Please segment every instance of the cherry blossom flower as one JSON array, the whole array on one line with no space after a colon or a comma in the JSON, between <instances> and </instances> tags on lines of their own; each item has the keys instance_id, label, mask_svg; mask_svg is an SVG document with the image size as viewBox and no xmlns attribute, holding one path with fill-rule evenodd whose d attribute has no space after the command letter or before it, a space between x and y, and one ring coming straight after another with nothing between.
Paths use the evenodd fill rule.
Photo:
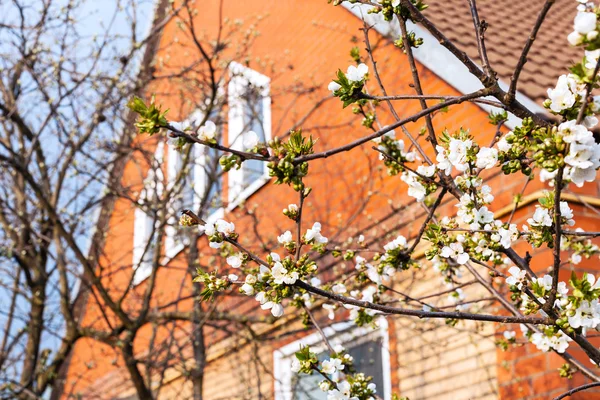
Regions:
<instances>
[{"instance_id":1,"label":"cherry blossom flower","mask_svg":"<svg viewBox=\"0 0 600 400\"><path fill-rule=\"evenodd\" d=\"M462 265L466 263L469 259L469 254L464 252L464 249L461 243L455 242L448 246L444 246L441 251L440 255L445 258L450 258L454 259L457 263Z\"/></svg>"},{"instance_id":2,"label":"cherry blossom flower","mask_svg":"<svg viewBox=\"0 0 600 400\"><path fill-rule=\"evenodd\" d=\"M234 255L227 257L226 261L228 265L229 265L233 268L239 268L242 264L242 258L240 254L235 254L237 255Z\"/></svg>"},{"instance_id":3,"label":"cherry blossom flower","mask_svg":"<svg viewBox=\"0 0 600 400\"><path fill-rule=\"evenodd\" d=\"M343 370L345 366L343 364L341 359L337 358L331 358L331 359L323 361L322 363L322 367L321 369L323 373L330 375L334 374L338 371L339 371Z\"/></svg>"},{"instance_id":4,"label":"cherry blossom flower","mask_svg":"<svg viewBox=\"0 0 600 400\"><path fill-rule=\"evenodd\" d=\"M584 38L584 36L579 33L580 32L574 31L567 36L567 40L572 46L576 46L582 43Z\"/></svg>"},{"instance_id":5,"label":"cherry blossom flower","mask_svg":"<svg viewBox=\"0 0 600 400\"><path fill-rule=\"evenodd\" d=\"M251 149L257 146L259 142L259 138L256 132L252 131L247 131L243 136L243 147L246 149Z\"/></svg>"},{"instance_id":6,"label":"cherry blossom flower","mask_svg":"<svg viewBox=\"0 0 600 400\"><path fill-rule=\"evenodd\" d=\"M327 400L358 400L358 397L352 396L351 398L351 384L347 381L343 381L337 384L337 389L329 390Z\"/></svg>"},{"instance_id":7,"label":"cherry blossom flower","mask_svg":"<svg viewBox=\"0 0 600 400\"><path fill-rule=\"evenodd\" d=\"M310 242L314 239L315 243L322 244L326 244L329 240L321 234L321 225L319 222L315 222L312 228L308 229L304 237L305 237L306 242Z\"/></svg>"},{"instance_id":8,"label":"cherry blossom flower","mask_svg":"<svg viewBox=\"0 0 600 400\"><path fill-rule=\"evenodd\" d=\"M467 159L467 151L471 148L473 143L471 139L465 140L460 140L455 138L451 138L449 145L449 150L448 159L452 164L458 171L463 171L467 170L468 166Z\"/></svg>"},{"instance_id":9,"label":"cherry blossom flower","mask_svg":"<svg viewBox=\"0 0 600 400\"><path fill-rule=\"evenodd\" d=\"M277 237L277 239L279 243L284 245L288 244L293 241L292 233L288 230L281 235Z\"/></svg>"},{"instance_id":10,"label":"cherry blossom flower","mask_svg":"<svg viewBox=\"0 0 600 400\"><path fill-rule=\"evenodd\" d=\"M407 241L405 237L401 235L400 235L392 241L384 245L384 250L389 251L394 250L398 248L404 249L407 245ZM357 262L359 258L360 257L357 257Z\"/></svg>"},{"instance_id":11,"label":"cherry blossom flower","mask_svg":"<svg viewBox=\"0 0 600 400\"><path fill-rule=\"evenodd\" d=\"M341 283L336 283L332 288L333 293L338 294L343 294L347 292L347 289L345 285Z\"/></svg>"},{"instance_id":12,"label":"cherry blossom flower","mask_svg":"<svg viewBox=\"0 0 600 400\"><path fill-rule=\"evenodd\" d=\"M482 147L477 154L476 164L476 168L489 169L494 167L498 161L498 151L493 148Z\"/></svg>"},{"instance_id":13,"label":"cherry blossom flower","mask_svg":"<svg viewBox=\"0 0 600 400\"><path fill-rule=\"evenodd\" d=\"M436 158L437 163L438 161L437 168L442 171L447 175L450 175L451 173L452 168L452 164L448 158L447 159L446 150L441 146L437 145L436 148L437 153Z\"/></svg>"},{"instance_id":14,"label":"cherry blossom flower","mask_svg":"<svg viewBox=\"0 0 600 400\"><path fill-rule=\"evenodd\" d=\"M348 68L346 73L346 77L349 81L354 82L359 82L363 80L365 76L368 72L368 67L366 64L362 63L357 66L351 65Z\"/></svg>"},{"instance_id":15,"label":"cherry blossom flower","mask_svg":"<svg viewBox=\"0 0 600 400\"><path fill-rule=\"evenodd\" d=\"M474 221L471 227L473 229L480 229L480 227L486 225L484 224L490 223L494 221L494 213L488 210L487 206L484 206L474 211Z\"/></svg>"},{"instance_id":16,"label":"cherry blossom flower","mask_svg":"<svg viewBox=\"0 0 600 400\"><path fill-rule=\"evenodd\" d=\"M550 100L550 109L557 113L570 108L576 103L577 83L571 75L561 75L559 78L555 89L548 89L547 93Z\"/></svg>"},{"instance_id":17,"label":"cherry blossom flower","mask_svg":"<svg viewBox=\"0 0 600 400\"><path fill-rule=\"evenodd\" d=\"M422 165L418 166L416 171L421 175L425 176L426 177L432 177L435 173L436 169L435 165L425 166L426 165Z\"/></svg>"},{"instance_id":18,"label":"cherry blossom flower","mask_svg":"<svg viewBox=\"0 0 600 400\"><path fill-rule=\"evenodd\" d=\"M203 126L199 128L198 132L198 136L201 140L205 140L206 141L215 139L217 130L216 125L211 121L206 121L206 122Z\"/></svg>"},{"instance_id":19,"label":"cherry blossom flower","mask_svg":"<svg viewBox=\"0 0 600 400\"><path fill-rule=\"evenodd\" d=\"M552 226L552 219L547 209L543 208L538 205L532 217L527 220L528 224L532 226L539 227L547 226L548 227Z\"/></svg>"},{"instance_id":20,"label":"cherry blossom flower","mask_svg":"<svg viewBox=\"0 0 600 400\"><path fill-rule=\"evenodd\" d=\"M585 126L577 124L575 120L571 120L560 124L558 127L558 130L562 137L565 142L570 143L589 140L587 139L593 138L593 134Z\"/></svg>"},{"instance_id":21,"label":"cherry blossom flower","mask_svg":"<svg viewBox=\"0 0 600 400\"><path fill-rule=\"evenodd\" d=\"M509 132L497 142L496 146L498 147L498 150L505 152L509 150L510 150L511 146L508 142L506 138L514 134L512 133L514 132Z\"/></svg>"},{"instance_id":22,"label":"cherry blossom flower","mask_svg":"<svg viewBox=\"0 0 600 400\"><path fill-rule=\"evenodd\" d=\"M336 306L334 305L325 303L322 306L323 309L328 310L328 317L330 320L334 320L335 318L335 314Z\"/></svg>"},{"instance_id":23,"label":"cherry blossom flower","mask_svg":"<svg viewBox=\"0 0 600 400\"><path fill-rule=\"evenodd\" d=\"M290 284L288 285L294 284L299 277L298 272L294 271L291 272L286 269L281 262L277 261L271 269L271 273L274 280L274 283L279 284Z\"/></svg>"},{"instance_id":24,"label":"cherry blossom flower","mask_svg":"<svg viewBox=\"0 0 600 400\"><path fill-rule=\"evenodd\" d=\"M563 201L560 202L560 207L561 217L567 219L566 224L569 226L573 226L576 222L572 219L574 215L567 202Z\"/></svg>"},{"instance_id":25,"label":"cherry blossom flower","mask_svg":"<svg viewBox=\"0 0 600 400\"><path fill-rule=\"evenodd\" d=\"M506 278L506 283L511 286L517 286L518 290L522 288L522 281L525 279L526 275L526 271L522 270L515 266L512 266L507 272L511 275L510 276Z\"/></svg>"},{"instance_id":26,"label":"cherry blossom flower","mask_svg":"<svg viewBox=\"0 0 600 400\"><path fill-rule=\"evenodd\" d=\"M427 193L426 188L419 181L417 175L409 171L410 172L404 172L401 176L401 180L408 184L409 188L408 191L408 195L415 198L419 202L423 201Z\"/></svg>"},{"instance_id":27,"label":"cherry blossom flower","mask_svg":"<svg viewBox=\"0 0 600 400\"><path fill-rule=\"evenodd\" d=\"M329 90L333 93L334 93L341 88L341 85L336 82L332 81L331 81L328 86L328 90Z\"/></svg>"},{"instance_id":28,"label":"cherry blossom flower","mask_svg":"<svg viewBox=\"0 0 600 400\"><path fill-rule=\"evenodd\" d=\"M215 224L215 227L218 232L223 234L227 236L232 234L235 230L235 226L233 222L228 222L222 219L218 219Z\"/></svg>"},{"instance_id":29,"label":"cherry blossom flower","mask_svg":"<svg viewBox=\"0 0 600 400\"><path fill-rule=\"evenodd\" d=\"M514 331L504 331L503 335L505 339L511 341L509 340L514 340L516 337L516 332Z\"/></svg>"},{"instance_id":30,"label":"cherry blossom flower","mask_svg":"<svg viewBox=\"0 0 600 400\"><path fill-rule=\"evenodd\" d=\"M298 373L300 370L302 366L299 360L295 357L293 358L292 359L291 366L290 368L292 372Z\"/></svg>"},{"instance_id":31,"label":"cherry blossom flower","mask_svg":"<svg viewBox=\"0 0 600 400\"><path fill-rule=\"evenodd\" d=\"M254 294L254 287L250 284L246 282L241 287L241 291L246 295L250 296Z\"/></svg>"},{"instance_id":32,"label":"cherry blossom flower","mask_svg":"<svg viewBox=\"0 0 600 400\"><path fill-rule=\"evenodd\" d=\"M584 35L588 34L596 29L597 18L595 12L579 12L576 16L574 22L574 31Z\"/></svg>"},{"instance_id":33,"label":"cherry blossom flower","mask_svg":"<svg viewBox=\"0 0 600 400\"><path fill-rule=\"evenodd\" d=\"M261 308L264 310L270 309L272 315L277 318L282 316L284 312L283 306L281 304L270 301L266 301L263 303L261 303ZM260 292L263 293L265 292Z\"/></svg>"},{"instance_id":34,"label":"cherry blossom flower","mask_svg":"<svg viewBox=\"0 0 600 400\"><path fill-rule=\"evenodd\" d=\"M542 277L537 278L536 280L538 284L539 285L547 291L549 291L552 287L552 280L553 282L552 276L551 276L547 274Z\"/></svg>"},{"instance_id":35,"label":"cherry blossom flower","mask_svg":"<svg viewBox=\"0 0 600 400\"><path fill-rule=\"evenodd\" d=\"M508 229L503 228L499 228L498 233L500 237L500 243L503 247L507 249L511 247L513 242L514 242L518 239L519 235L516 224L511 224Z\"/></svg>"}]
</instances>

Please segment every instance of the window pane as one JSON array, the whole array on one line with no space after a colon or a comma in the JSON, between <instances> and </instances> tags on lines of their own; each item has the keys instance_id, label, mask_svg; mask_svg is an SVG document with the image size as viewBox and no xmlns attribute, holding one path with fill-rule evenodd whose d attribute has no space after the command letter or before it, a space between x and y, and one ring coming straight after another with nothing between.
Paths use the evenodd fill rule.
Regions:
<instances>
[{"instance_id":1,"label":"window pane","mask_svg":"<svg viewBox=\"0 0 600 400\"><path fill-rule=\"evenodd\" d=\"M264 111L263 98L260 94L258 88L254 88L250 86L246 94L244 104L244 132L253 131L258 135L259 141L263 143L266 141L265 136L265 132L263 124L264 118ZM246 160L243 165L243 182L244 188L248 186L258 179L263 176L266 165L262 162L257 160Z\"/></svg>"},{"instance_id":2,"label":"window pane","mask_svg":"<svg viewBox=\"0 0 600 400\"><path fill-rule=\"evenodd\" d=\"M218 150L211 148L207 148L207 153L205 169L206 173L206 184L210 186L207 198L207 205L203 208L207 216L211 215L222 207L222 198L221 196L223 183L221 178L221 174L219 166L219 159L220 155ZM200 196L204 195L202 192Z\"/></svg>"},{"instance_id":3,"label":"window pane","mask_svg":"<svg viewBox=\"0 0 600 400\"><path fill-rule=\"evenodd\" d=\"M293 374L292 391L294 393L293 400L327 400L327 393L320 390L317 384L324 379L320 374L314 373L312 375L300 374ZM317 355L318 361L323 361L329 358L328 352L322 352Z\"/></svg>"},{"instance_id":4,"label":"window pane","mask_svg":"<svg viewBox=\"0 0 600 400\"><path fill-rule=\"evenodd\" d=\"M327 393L320 390L318 386L319 382L323 380L322 376L313 373L313 375L296 374L296 382L292 382L294 396L292 397L296 400L327 400Z\"/></svg>"},{"instance_id":5,"label":"window pane","mask_svg":"<svg viewBox=\"0 0 600 400\"><path fill-rule=\"evenodd\" d=\"M376 384L377 391L380 395L384 395L382 347L382 339L378 338L352 347L350 343L346 345L348 353L354 358L354 364L357 371L373 378L372 382ZM292 390L294 394L294 399L299 400L327 400L327 393L321 391L318 387L318 383L324 379L321 376L316 374L311 375L301 374L296 374L292 382ZM320 362L328 358L328 352L323 352L317 355Z\"/></svg>"},{"instance_id":6,"label":"window pane","mask_svg":"<svg viewBox=\"0 0 600 400\"><path fill-rule=\"evenodd\" d=\"M377 338L377 339L363 343L348 349L348 353L354 358L354 364L358 372L362 372L367 376L372 376L373 378L372 382L376 384L378 394L383 394L384 390L383 377L382 342L382 338Z\"/></svg>"}]
</instances>

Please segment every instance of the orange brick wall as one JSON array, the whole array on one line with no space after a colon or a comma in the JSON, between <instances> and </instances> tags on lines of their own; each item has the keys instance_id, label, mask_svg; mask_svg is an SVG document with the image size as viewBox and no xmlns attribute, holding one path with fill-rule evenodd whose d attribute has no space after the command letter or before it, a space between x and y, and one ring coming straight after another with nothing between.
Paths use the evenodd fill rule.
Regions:
<instances>
[{"instance_id":1,"label":"orange brick wall","mask_svg":"<svg viewBox=\"0 0 600 400\"><path fill-rule=\"evenodd\" d=\"M350 64L349 49L356 44L362 49L361 22L341 7L334 7L321 0L248 0L224 2L223 15L232 20L250 21L259 15L263 17L256 27L260 33L249 54L250 67L272 78L273 108L273 136L281 135L308 112L316 100L328 95L326 87L338 68L344 69ZM484 327L485 337L456 333L449 345L424 348L426 340L440 340L449 331L433 326L430 333L416 336L430 323L399 318L391 326L393 389L400 394L413 393L411 399L442 398L453 390L453 399L482 398L532 398L536 395L555 394L580 382L581 376L570 382L559 379L555 370L562 362L553 355L540 355L531 344L506 352L494 351L494 325ZM366 233L369 239L400 233L407 237L415 235L423 219L422 210L406 194L406 186L397 178L387 178L369 143L353 151L311 163L307 185L313 188L304 218L307 225L320 220L327 236L342 241L387 215L392 217ZM94 393L100 398L114 398L131 393L120 357L108 346L88 338L77 343L68 372L65 394ZM245 376L248 347L224 354L231 342L223 339L222 333L208 329L207 340L211 359L206 372L206 398L257 398L257 390L240 395L239 376ZM130 279L134 205L121 199L116 204L101 264L115 296L122 293ZM350 109L342 110L339 101L327 101L304 124L304 129L319 138L317 151L343 144L367 133ZM292 188L268 185L258 191L245 205L249 209L259 206L255 211L260 230L273 248L276 235L292 226L278 211L297 200ZM486 144L493 137L494 127L488 124L486 114L476 106L465 103L434 119L436 132L466 127ZM389 93L412 93L410 70L405 56L391 45L382 43L377 51L380 71ZM182 256L158 272L159 284L152 306L167 304L179 295L191 294L189 286L181 287L180 282L186 282ZM185 36L173 23L165 31L157 60L167 60L171 65L191 63L194 52L186 48ZM491 178L498 209L509 204L524 184L524 178L500 175ZM185 118L185 102L167 94L173 90L168 80L151 87L158 95L156 100L171 109L170 118ZM195 21L210 37L217 30L218 0L197 2L200 11ZM234 221L242 243L254 249L260 248L251 234L253 221L239 209L226 218ZM429 94L455 95L456 91L430 71L420 67L423 90ZM267 314L256 310L256 302L233 296L222 305L225 309L242 313ZM123 181L138 188L145 173L144 162L138 159L128 164ZM83 325L106 326L97 304L90 295ZM296 335L264 344L263 364L272 368L272 350L302 335ZM597 214L577 207L577 222L586 229L597 229ZM163 393L164 397L185 398L190 389L174 376L172 387ZM318 91L299 98L289 87L296 82L308 82L319 87ZM354 267L325 258L318 263L321 269L331 268L335 275ZM135 344L139 355L148 352L151 328L147 326ZM410 115L420 108L416 101L396 103L399 115ZM128 296L124 306L134 311L144 287L143 283ZM273 381L266 373L259 390L268 396L272 393ZM516 214L515 221L521 223L535 205L531 204ZM138 138L152 150L158 138ZM526 193L534 193L544 187L532 181ZM416 134L424 123L420 121L406 127ZM279 334L298 327L297 321L278 330ZM597 196L597 189L589 185L584 194ZM201 247L204 258L211 254L204 242ZM381 116L384 124L393 122L384 112ZM436 278L423 272L423 282ZM447 204L443 209L453 213L454 204ZM585 268L596 269L593 264L584 264ZM535 264L540 271L546 264ZM191 307L189 301L179 307ZM180 44L172 44L176 36ZM414 291L425 290L416 285ZM324 128L341 125L338 129ZM159 336L170 333L165 329Z\"/></svg>"}]
</instances>

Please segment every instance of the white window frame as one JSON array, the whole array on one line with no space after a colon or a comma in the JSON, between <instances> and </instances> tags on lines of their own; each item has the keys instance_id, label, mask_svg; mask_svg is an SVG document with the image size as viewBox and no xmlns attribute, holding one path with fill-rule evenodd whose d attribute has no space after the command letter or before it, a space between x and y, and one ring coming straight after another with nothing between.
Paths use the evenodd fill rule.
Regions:
<instances>
[{"instance_id":1,"label":"white window frame","mask_svg":"<svg viewBox=\"0 0 600 400\"><path fill-rule=\"evenodd\" d=\"M262 118L264 135L267 142L271 140L272 133L271 116L270 78L236 62L232 62L229 67L230 79L228 90L228 102L229 106L228 121L228 143L231 148L237 150L244 150L241 136L244 132L244 102L241 96L249 84L261 88L262 104L263 113ZM243 189L243 165L239 170L234 168L228 172L228 211L232 210L270 180L267 167L265 163L263 175L247 187Z\"/></svg>"},{"instance_id":2,"label":"white window frame","mask_svg":"<svg viewBox=\"0 0 600 400\"><path fill-rule=\"evenodd\" d=\"M206 146L194 144L191 157L196 158L193 165L194 179L194 190L193 209L198 210L200 207L201 196L204 192L207 182L205 167L205 156ZM177 230L174 225L177 221L176 215L165 228L165 255L166 259L171 259L175 257L185 248L185 243L176 243L176 238ZM179 173L182 159L182 153L176 150L173 145L168 147L168 172L167 170L169 188L172 188L174 181ZM220 207L205 218L207 223L211 223L224 216L224 207ZM204 115L200 110L196 110L186 121L192 127L194 122L203 120Z\"/></svg>"},{"instance_id":3,"label":"white window frame","mask_svg":"<svg viewBox=\"0 0 600 400\"><path fill-rule=\"evenodd\" d=\"M152 224L155 218L148 214L141 208L141 204L145 201L147 194L146 189L151 182L156 181L157 186L155 190L158 196L162 195L163 189L163 175L161 167L163 163L164 148L164 144L161 140L157 145L154 156L158 166L155 170L153 165L150 166L148 174L144 182L144 187L137 202L139 206L135 208L134 217L134 226L132 260L132 265L134 272L132 283L135 286L142 282L150 276L152 269L152 260L143 260L144 253L153 233Z\"/></svg>"},{"instance_id":4,"label":"white window frame","mask_svg":"<svg viewBox=\"0 0 600 400\"><path fill-rule=\"evenodd\" d=\"M392 396L391 371L388 328L388 321L382 317L377 320L378 328L374 329L367 327L357 327L353 321L337 323L323 329L324 334L335 343L339 343L348 349L352 347L352 341L358 338L365 340L381 338L382 342L383 384L384 400L391 400ZM275 393L274 400L293 400L292 385L292 380L295 373L291 371L292 360L296 353L301 347L310 346L312 352L319 353L327 350L320 333L316 332L282 347L273 353L274 365ZM377 388L378 393L380 396L383 388Z\"/></svg>"}]
</instances>

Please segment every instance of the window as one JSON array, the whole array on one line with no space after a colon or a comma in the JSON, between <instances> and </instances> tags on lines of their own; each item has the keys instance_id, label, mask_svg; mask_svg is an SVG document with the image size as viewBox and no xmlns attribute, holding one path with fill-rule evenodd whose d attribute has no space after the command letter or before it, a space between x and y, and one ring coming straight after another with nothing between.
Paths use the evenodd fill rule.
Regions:
<instances>
[{"instance_id":1,"label":"window","mask_svg":"<svg viewBox=\"0 0 600 400\"><path fill-rule=\"evenodd\" d=\"M152 263L156 251L155 234L155 226L157 222L157 216L154 210L156 209L155 204L163 190L163 176L161 168L164 150L164 142L159 142L155 151L154 159L151 165L146 178L144 181L144 186L138 200L138 206L135 210L134 219L133 260L132 264L134 269L133 285L137 285L148 277L152 270Z\"/></svg>"},{"instance_id":2,"label":"window","mask_svg":"<svg viewBox=\"0 0 600 400\"><path fill-rule=\"evenodd\" d=\"M373 381L377 387L377 394L385 400L391 399L391 384L387 327L387 321L383 317L379 321L379 328L375 330L356 327L353 322L337 323L323 330L332 344L342 344L354 359L357 371L373 377ZM327 394L318 388L318 384L323 378L315 374L309 375L292 373L290 369L292 360L296 351L302 346L310 346L321 361L330 357L319 333L315 333L285 346L274 352L275 394L275 400L327 400Z\"/></svg>"},{"instance_id":3,"label":"window","mask_svg":"<svg viewBox=\"0 0 600 400\"><path fill-rule=\"evenodd\" d=\"M253 130L257 134L260 142L268 142L271 138L271 115L270 78L238 63L231 63L230 68L231 78L228 91L229 115L229 146L234 149L243 150L242 146L244 135ZM234 169L229 172L229 184L228 191L229 209L233 208L263 185L269 180L266 163L256 160L247 160L238 171Z\"/></svg>"},{"instance_id":4,"label":"window","mask_svg":"<svg viewBox=\"0 0 600 400\"><path fill-rule=\"evenodd\" d=\"M169 187L174 189L175 195L170 205L170 219L166 228L165 249L165 257L174 258L190 242L189 230L179 228L178 221L180 212L185 209L190 209L201 214L206 221L211 222L223 216L222 201L222 181L221 176L222 170L219 164L220 153L216 150L202 145L193 145L182 151L176 150L173 146L169 146L168 155L168 177ZM195 123L203 120L203 114L197 111L189 119L190 125L196 128ZM219 126L217 112L209 118ZM221 140L222 136L219 131L216 136Z\"/></svg>"}]
</instances>

